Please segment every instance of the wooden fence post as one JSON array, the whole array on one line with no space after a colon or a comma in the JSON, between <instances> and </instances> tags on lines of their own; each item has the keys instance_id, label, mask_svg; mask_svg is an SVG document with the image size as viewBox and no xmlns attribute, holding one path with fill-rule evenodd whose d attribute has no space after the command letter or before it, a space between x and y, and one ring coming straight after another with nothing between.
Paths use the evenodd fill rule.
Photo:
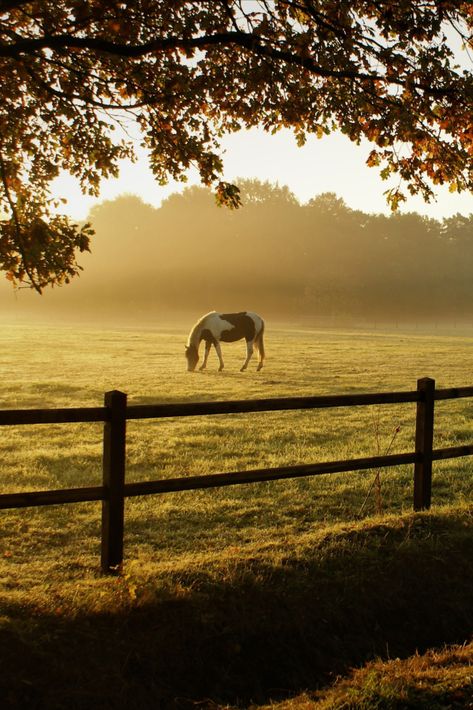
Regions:
<instances>
[{"instance_id":1,"label":"wooden fence post","mask_svg":"<svg viewBox=\"0 0 473 710\"><path fill-rule=\"evenodd\" d=\"M104 404L109 410L110 416L104 427L103 452L103 485L105 489L105 498L102 503L101 571L108 573L118 572L123 560L124 506L125 461L126 439L126 417L127 395L119 391L114 390L105 394Z\"/></svg>"},{"instance_id":2,"label":"wooden fence post","mask_svg":"<svg viewBox=\"0 0 473 710\"><path fill-rule=\"evenodd\" d=\"M419 458L415 463L414 474L414 511L430 509L431 499L432 457L434 422L435 380L430 378L422 378L417 381L417 389L421 398L417 403L415 443L415 451Z\"/></svg>"}]
</instances>

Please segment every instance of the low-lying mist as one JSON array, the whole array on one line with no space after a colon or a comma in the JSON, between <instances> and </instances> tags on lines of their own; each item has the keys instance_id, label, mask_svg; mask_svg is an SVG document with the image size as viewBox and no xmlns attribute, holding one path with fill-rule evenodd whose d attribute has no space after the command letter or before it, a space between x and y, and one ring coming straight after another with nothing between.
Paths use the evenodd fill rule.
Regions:
<instances>
[{"instance_id":1,"label":"low-lying mist","mask_svg":"<svg viewBox=\"0 0 473 710\"><path fill-rule=\"evenodd\" d=\"M88 216L96 231L91 254L80 255L84 272L67 287L52 289L41 296L26 289L13 292L9 283L1 286L2 315L72 320L110 319L117 322L166 320L180 313L200 314L209 310L255 310L277 318L344 318L356 321L370 319L405 322L469 321L473 315L473 214L467 217L459 215L439 221L413 213L388 216L352 210L333 193L321 194L302 206L287 188L248 179L240 182L243 207L235 211L217 207L209 189L192 187L165 200L160 208L153 208L134 196L124 196L96 206Z\"/></svg>"}]
</instances>

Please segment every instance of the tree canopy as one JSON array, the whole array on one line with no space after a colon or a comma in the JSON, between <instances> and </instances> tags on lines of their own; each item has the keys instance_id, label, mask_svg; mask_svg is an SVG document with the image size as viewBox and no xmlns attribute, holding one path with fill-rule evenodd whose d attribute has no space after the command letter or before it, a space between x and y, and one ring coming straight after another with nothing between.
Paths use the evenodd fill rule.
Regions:
<instances>
[{"instance_id":1,"label":"tree canopy","mask_svg":"<svg viewBox=\"0 0 473 710\"><path fill-rule=\"evenodd\" d=\"M84 192L98 196L101 178L117 175L119 159L133 156L137 142L148 148L150 164L159 184L171 178L184 180L189 167L196 166L205 185L213 187L219 202L236 207L239 203L239 189L225 181L219 142L225 133L257 125L272 133L285 126L293 130L301 146L310 132L320 137L338 129L356 143L365 138L374 144L367 163L380 169L382 177L399 179L385 194L394 209L404 197L405 190L431 200L435 184L449 183L451 191L473 189L472 72L458 66L450 39L456 36L465 47L472 46L473 6L469 0L351 0L198 0L0 0L0 70L2 78L0 116L0 265L14 283L25 283L41 291L46 285L67 282L79 271L76 254L89 248L90 225L80 227L59 214L50 193L50 182L64 169L79 179Z\"/></svg>"}]
</instances>

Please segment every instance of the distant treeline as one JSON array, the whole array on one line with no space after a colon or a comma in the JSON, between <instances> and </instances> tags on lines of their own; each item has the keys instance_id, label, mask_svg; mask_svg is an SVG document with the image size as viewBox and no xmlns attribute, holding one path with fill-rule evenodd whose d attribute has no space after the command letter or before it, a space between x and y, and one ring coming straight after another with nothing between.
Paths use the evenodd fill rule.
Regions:
<instances>
[{"instance_id":1,"label":"distant treeline","mask_svg":"<svg viewBox=\"0 0 473 710\"><path fill-rule=\"evenodd\" d=\"M204 188L191 187L166 199L160 208L153 208L134 196L124 196L95 207L89 216L97 232L92 244L92 255L83 258L84 272L78 281L61 290L54 299L91 307L115 307L139 314L172 311L194 311L244 309L260 310L269 314L364 318L439 320L452 317L459 320L473 316L473 216L458 215L439 221L413 213L387 216L352 210L333 193L323 193L302 206L287 187L251 180L240 181L243 207L235 211L217 207L211 192Z\"/></svg>"}]
</instances>

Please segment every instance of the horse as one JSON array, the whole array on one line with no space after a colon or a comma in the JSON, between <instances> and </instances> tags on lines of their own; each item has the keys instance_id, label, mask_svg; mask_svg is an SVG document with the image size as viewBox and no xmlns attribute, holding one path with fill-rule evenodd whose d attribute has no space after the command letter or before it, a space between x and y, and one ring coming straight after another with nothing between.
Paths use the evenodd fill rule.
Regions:
<instances>
[{"instance_id":1,"label":"horse","mask_svg":"<svg viewBox=\"0 0 473 710\"><path fill-rule=\"evenodd\" d=\"M263 338L264 328L264 320L258 315L251 312L228 313L224 314L213 311L200 318L190 331L186 347L187 368L189 372L195 371L199 358L199 348L201 341L205 341L205 351L203 361L199 369L205 370L211 347L213 344L219 360L219 371L224 370L224 365L220 342L234 342L244 338L246 342L247 353L245 362L239 371L245 371L253 354L255 345L259 353L258 372L262 368L265 355Z\"/></svg>"}]
</instances>

